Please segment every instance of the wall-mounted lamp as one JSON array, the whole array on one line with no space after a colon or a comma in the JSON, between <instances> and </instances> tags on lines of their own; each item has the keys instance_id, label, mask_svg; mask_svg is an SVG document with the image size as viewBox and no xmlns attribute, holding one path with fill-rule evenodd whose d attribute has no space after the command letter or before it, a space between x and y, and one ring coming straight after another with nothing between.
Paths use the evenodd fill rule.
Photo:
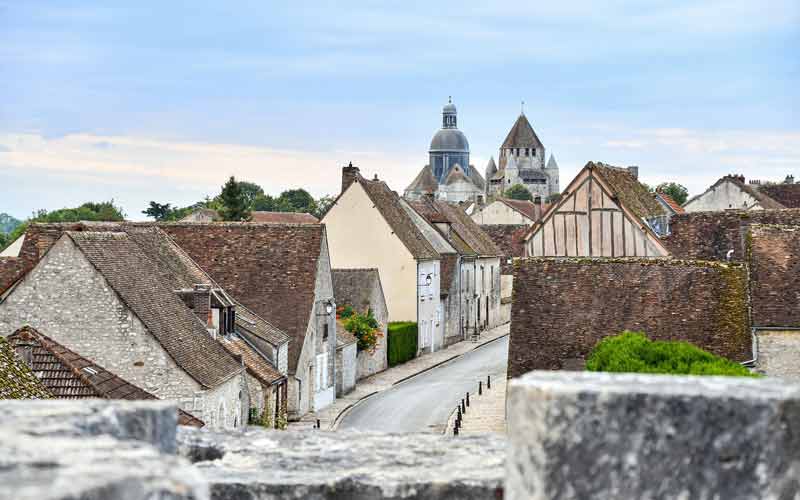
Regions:
<instances>
[{"instance_id":1,"label":"wall-mounted lamp","mask_svg":"<svg viewBox=\"0 0 800 500\"><path fill-rule=\"evenodd\" d=\"M424 286L430 286L432 283L432 276L431 274L427 274L425 278L424 283L423 285L418 285L419 287Z\"/></svg>"},{"instance_id":2,"label":"wall-mounted lamp","mask_svg":"<svg viewBox=\"0 0 800 500\"><path fill-rule=\"evenodd\" d=\"M335 306L334 301L330 299L324 302L324 314L316 314L319 316L328 316L332 314L335 310Z\"/></svg>"}]
</instances>

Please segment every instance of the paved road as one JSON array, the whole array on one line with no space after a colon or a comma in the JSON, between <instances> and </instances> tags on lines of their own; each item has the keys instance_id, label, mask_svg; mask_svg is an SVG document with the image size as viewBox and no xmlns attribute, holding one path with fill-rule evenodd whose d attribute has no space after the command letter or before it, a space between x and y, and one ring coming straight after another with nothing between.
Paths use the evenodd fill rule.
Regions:
<instances>
[{"instance_id":1,"label":"paved road","mask_svg":"<svg viewBox=\"0 0 800 500\"><path fill-rule=\"evenodd\" d=\"M492 375L493 379L505 376L507 364L508 335L447 363L399 384L361 402L346 414L337 428L401 433L414 432L443 432L449 415L467 391L476 393L478 380L486 380L487 375Z\"/></svg>"}]
</instances>

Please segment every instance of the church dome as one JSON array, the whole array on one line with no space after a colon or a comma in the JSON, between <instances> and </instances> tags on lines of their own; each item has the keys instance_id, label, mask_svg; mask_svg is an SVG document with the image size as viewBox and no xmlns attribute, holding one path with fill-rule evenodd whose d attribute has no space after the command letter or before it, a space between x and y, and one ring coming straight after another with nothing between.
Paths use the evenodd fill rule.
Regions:
<instances>
[{"instance_id":1,"label":"church dome","mask_svg":"<svg viewBox=\"0 0 800 500\"><path fill-rule=\"evenodd\" d=\"M469 152L469 145L466 136L459 130L455 128L442 128L434 136L430 144L430 151Z\"/></svg>"}]
</instances>

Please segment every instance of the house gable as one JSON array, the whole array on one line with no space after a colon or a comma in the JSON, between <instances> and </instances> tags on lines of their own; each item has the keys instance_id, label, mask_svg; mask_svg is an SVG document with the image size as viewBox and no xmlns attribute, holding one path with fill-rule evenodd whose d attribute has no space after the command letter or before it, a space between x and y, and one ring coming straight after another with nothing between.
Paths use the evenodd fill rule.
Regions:
<instances>
[{"instance_id":1,"label":"house gable","mask_svg":"<svg viewBox=\"0 0 800 500\"><path fill-rule=\"evenodd\" d=\"M594 172L590 164L582 170L566 189L560 201L552 206L538 223L534 224L526 237L526 256L637 257L653 256L660 257L669 254L650 228L621 203L611 188L602 177Z\"/></svg>"}]
</instances>

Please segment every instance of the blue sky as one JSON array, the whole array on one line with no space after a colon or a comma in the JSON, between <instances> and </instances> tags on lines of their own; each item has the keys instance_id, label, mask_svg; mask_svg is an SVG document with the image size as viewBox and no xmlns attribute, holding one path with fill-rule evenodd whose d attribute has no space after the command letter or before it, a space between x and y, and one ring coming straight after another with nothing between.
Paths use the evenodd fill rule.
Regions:
<instances>
[{"instance_id":1,"label":"blue sky","mask_svg":"<svg viewBox=\"0 0 800 500\"><path fill-rule=\"evenodd\" d=\"M150 199L181 205L215 193L229 174L259 183L270 193L302 185L315 195L336 194L341 166L352 160L368 175L377 174L400 192L426 163L428 142L440 123L440 109L450 94L459 108L459 126L469 138L473 163L482 171L518 115L521 102L538 135L561 166L562 187L589 159L639 167L644 181L678 180L696 194L725 173L739 172L748 177L778 181L790 173L800 176L800 2L792 1L648 1L476 2L215 2L89 2L0 1L0 210L22 218L38 208L52 209L113 197L135 220Z\"/></svg>"}]
</instances>

